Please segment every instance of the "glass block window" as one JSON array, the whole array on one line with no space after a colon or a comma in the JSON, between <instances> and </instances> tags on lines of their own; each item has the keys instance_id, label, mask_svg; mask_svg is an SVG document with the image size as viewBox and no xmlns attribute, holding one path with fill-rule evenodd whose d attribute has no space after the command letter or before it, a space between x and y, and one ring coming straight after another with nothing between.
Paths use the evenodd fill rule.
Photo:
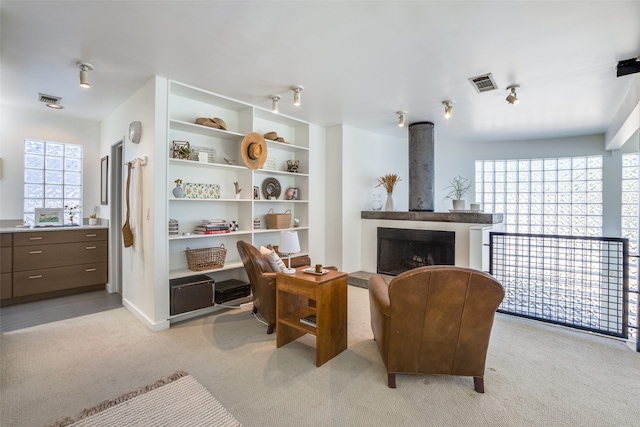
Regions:
<instances>
[{"instance_id":1,"label":"glass block window","mask_svg":"<svg viewBox=\"0 0 640 427\"><path fill-rule=\"evenodd\" d=\"M603 187L602 155L581 157L549 159L481 160L475 162L475 186L476 200L481 203L485 212L503 213L505 232L516 233L598 237L602 235Z\"/></svg>"},{"instance_id":2,"label":"glass block window","mask_svg":"<svg viewBox=\"0 0 640 427\"><path fill-rule=\"evenodd\" d=\"M23 219L27 224L34 224L35 208L64 208L64 224L70 224L70 208L74 207L72 211L74 223L78 224L82 216L82 205L83 147L79 145L67 144L55 142L26 139L24 147L24 196Z\"/></svg>"},{"instance_id":3,"label":"glass block window","mask_svg":"<svg viewBox=\"0 0 640 427\"><path fill-rule=\"evenodd\" d=\"M629 329L630 337L638 337L637 322L638 293L639 261L638 256L640 252L639 250L640 202L640 164L639 153L622 154L622 194L621 217L621 237L629 239Z\"/></svg>"}]
</instances>

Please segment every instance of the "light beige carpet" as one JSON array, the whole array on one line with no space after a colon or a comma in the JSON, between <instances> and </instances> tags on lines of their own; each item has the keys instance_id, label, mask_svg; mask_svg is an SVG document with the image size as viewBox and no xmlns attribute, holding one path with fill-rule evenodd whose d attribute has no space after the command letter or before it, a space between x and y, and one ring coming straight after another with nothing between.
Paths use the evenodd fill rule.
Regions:
<instances>
[{"instance_id":1,"label":"light beige carpet","mask_svg":"<svg viewBox=\"0 0 640 427\"><path fill-rule=\"evenodd\" d=\"M348 349L318 368L315 364L315 338L308 335L277 349L274 335L265 335L266 327L253 317L250 307L220 312L174 325L169 330L152 333L125 308L117 309L6 333L0 335L0 427L43 427L62 417L78 414L85 408L136 389L176 371L186 371L195 378L245 427L332 426L572 426L637 426L640 418L640 354L630 350L623 342L569 329L504 315L497 315L488 351L484 394L475 393L472 378L428 375L398 375L396 389L388 389L385 369L371 333L367 289L348 286Z\"/></svg>"},{"instance_id":2,"label":"light beige carpet","mask_svg":"<svg viewBox=\"0 0 640 427\"><path fill-rule=\"evenodd\" d=\"M174 427L243 427L195 378L182 371L175 373L168 378L159 380L154 383L124 395L103 402L95 407L86 409L76 417L68 417L54 423L49 427L111 427L116 426L139 427L159 426Z\"/></svg>"}]
</instances>

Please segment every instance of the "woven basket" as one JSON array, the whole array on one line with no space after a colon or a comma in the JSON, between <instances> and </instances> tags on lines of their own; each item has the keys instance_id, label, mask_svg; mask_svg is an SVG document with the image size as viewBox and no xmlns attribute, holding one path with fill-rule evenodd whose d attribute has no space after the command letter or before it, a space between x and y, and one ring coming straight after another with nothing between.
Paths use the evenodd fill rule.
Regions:
<instances>
[{"instance_id":1,"label":"woven basket","mask_svg":"<svg viewBox=\"0 0 640 427\"><path fill-rule=\"evenodd\" d=\"M193 271L199 271L216 269L224 266L227 251L223 243L218 247L214 247L190 250L188 246L185 252L189 269Z\"/></svg>"},{"instance_id":2,"label":"woven basket","mask_svg":"<svg viewBox=\"0 0 640 427\"><path fill-rule=\"evenodd\" d=\"M280 229L289 228L291 223L291 217L292 215L290 209L281 214L277 213L273 213L273 209L270 209L266 216L266 225L267 229Z\"/></svg>"}]
</instances>

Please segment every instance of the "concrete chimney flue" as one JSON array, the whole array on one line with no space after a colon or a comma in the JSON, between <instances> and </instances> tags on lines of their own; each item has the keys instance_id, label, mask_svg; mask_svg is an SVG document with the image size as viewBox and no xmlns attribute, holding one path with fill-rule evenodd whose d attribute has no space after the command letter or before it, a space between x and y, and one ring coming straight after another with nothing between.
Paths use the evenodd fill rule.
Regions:
<instances>
[{"instance_id":1,"label":"concrete chimney flue","mask_svg":"<svg viewBox=\"0 0 640 427\"><path fill-rule=\"evenodd\" d=\"M408 128L409 142L409 211L424 212L434 212L434 124L431 122L418 122L410 124Z\"/></svg>"}]
</instances>

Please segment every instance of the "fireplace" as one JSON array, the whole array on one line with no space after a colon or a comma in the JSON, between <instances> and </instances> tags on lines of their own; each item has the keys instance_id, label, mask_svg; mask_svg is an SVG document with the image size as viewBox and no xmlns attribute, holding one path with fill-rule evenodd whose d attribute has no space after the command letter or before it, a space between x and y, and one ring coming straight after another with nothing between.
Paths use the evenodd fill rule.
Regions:
<instances>
[{"instance_id":1,"label":"fireplace","mask_svg":"<svg viewBox=\"0 0 640 427\"><path fill-rule=\"evenodd\" d=\"M429 265L455 265L455 231L441 231L388 228L377 227L377 270L378 274L396 275L414 268Z\"/></svg>"}]
</instances>

